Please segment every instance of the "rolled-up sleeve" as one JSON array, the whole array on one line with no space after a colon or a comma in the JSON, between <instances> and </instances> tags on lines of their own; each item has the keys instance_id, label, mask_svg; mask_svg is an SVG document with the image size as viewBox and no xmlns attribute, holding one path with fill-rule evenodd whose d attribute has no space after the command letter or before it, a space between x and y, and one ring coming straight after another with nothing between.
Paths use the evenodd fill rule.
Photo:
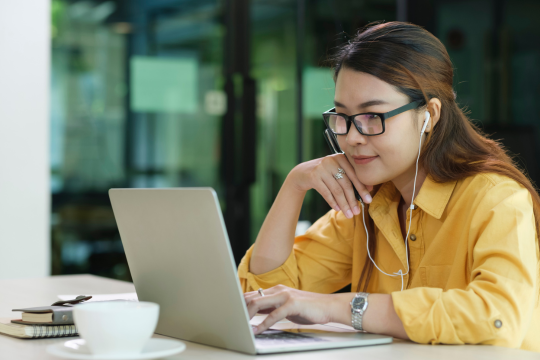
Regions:
<instances>
[{"instance_id":1,"label":"rolled-up sleeve","mask_svg":"<svg viewBox=\"0 0 540 360\"><path fill-rule=\"evenodd\" d=\"M259 288L265 289L280 284L303 290L322 293L332 293L342 288L350 283L352 267L352 246L355 218L347 219L342 213L331 210L311 226L304 235L296 237L292 252L282 265L266 273L255 275L249 271L249 265L251 258L253 246L249 249L239 265L238 274L242 288L244 292L257 290Z\"/></svg>"},{"instance_id":2,"label":"rolled-up sleeve","mask_svg":"<svg viewBox=\"0 0 540 360\"><path fill-rule=\"evenodd\" d=\"M484 194L470 220L469 245L469 285L464 289L452 289L445 291L439 288L420 287L392 293L394 308L401 320L410 339L418 343L475 344L493 344L511 347L520 347L532 319L534 308L538 299L538 243L531 195L527 190L513 182L509 181L495 185Z\"/></svg>"}]
</instances>

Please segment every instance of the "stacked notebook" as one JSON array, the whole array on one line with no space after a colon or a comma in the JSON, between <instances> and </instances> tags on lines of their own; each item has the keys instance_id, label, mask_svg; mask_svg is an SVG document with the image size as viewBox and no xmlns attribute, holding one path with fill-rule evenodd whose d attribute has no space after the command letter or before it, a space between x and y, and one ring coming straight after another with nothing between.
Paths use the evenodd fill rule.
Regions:
<instances>
[{"instance_id":1,"label":"stacked notebook","mask_svg":"<svg viewBox=\"0 0 540 360\"><path fill-rule=\"evenodd\" d=\"M22 311L21 319L9 320L11 319L0 319L0 333L11 336L21 338L42 338L57 337L74 336L78 335L77 329L73 321L73 306L84 301L89 300L92 296L80 296L75 299L64 301L59 301L50 306L15 309L12 311Z\"/></svg>"},{"instance_id":2,"label":"stacked notebook","mask_svg":"<svg viewBox=\"0 0 540 360\"><path fill-rule=\"evenodd\" d=\"M95 301L138 301L136 293L121 293L123 294L90 295L59 295L60 300L49 306L28 308L14 309L12 310L22 312L21 318L13 320L0 318L0 334L8 335L19 338L43 338L54 337L77 336L78 332L73 320L73 307L79 304L90 300Z\"/></svg>"},{"instance_id":3,"label":"stacked notebook","mask_svg":"<svg viewBox=\"0 0 540 360\"><path fill-rule=\"evenodd\" d=\"M75 325L37 325L14 323L9 319L4 319L0 318L0 333L2 334L20 338L47 338L54 337L77 336L78 334L77 329Z\"/></svg>"}]
</instances>

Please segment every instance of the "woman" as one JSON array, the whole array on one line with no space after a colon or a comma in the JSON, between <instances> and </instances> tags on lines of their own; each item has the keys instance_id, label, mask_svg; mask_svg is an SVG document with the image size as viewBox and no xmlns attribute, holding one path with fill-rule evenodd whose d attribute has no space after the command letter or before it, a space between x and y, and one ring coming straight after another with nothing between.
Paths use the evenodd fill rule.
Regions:
<instances>
[{"instance_id":1,"label":"woman","mask_svg":"<svg viewBox=\"0 0 540 360\"><path fill-rule=\"evenodd\" d=\"M253 247L249 249L238 270L250 316L260 312L270 314L254 331L259 334L284 317L299 324L338 322L373 333L384 334L421 343L488 344L540 351L539 268L539 246L537 238L540 198L529 180L517 168L499 144L483 136L457 105L452 87L453 69L447 52L438 39L420 27L408 23L393 22L369 26L342 48L334 58L335 108L324 114L328 128L332 130L344 154L333 155L299 164L289 173L262 227ZM314 224L305 235L293 238L305 192L315 188L333 209ZM349 284L353 293L331 294ZM366 206L355 199L353 186L357 189Z\"/></svg>"}]
</instances>

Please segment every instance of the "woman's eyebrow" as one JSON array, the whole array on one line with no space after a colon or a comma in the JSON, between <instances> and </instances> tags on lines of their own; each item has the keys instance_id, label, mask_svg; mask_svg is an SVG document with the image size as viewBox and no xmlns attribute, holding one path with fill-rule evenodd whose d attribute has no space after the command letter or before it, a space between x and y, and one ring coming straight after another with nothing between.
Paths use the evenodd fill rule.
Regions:
<instances>
[{"instance_id":1,"label":"woman's eyebrow","mask_svg":"<svg viewBox=\"0 0 540 360\"><path fill-rule=\"evenodd\" d=\"M370 106L386 104L388 104L388 102L380 99L376 99L368 101L367 101L359 105L358 108L366 108ZM346 106L339 102L335 100L334 101L334 105L337 107L341 107L346 108Z\"/></svg>"}]
</instances>

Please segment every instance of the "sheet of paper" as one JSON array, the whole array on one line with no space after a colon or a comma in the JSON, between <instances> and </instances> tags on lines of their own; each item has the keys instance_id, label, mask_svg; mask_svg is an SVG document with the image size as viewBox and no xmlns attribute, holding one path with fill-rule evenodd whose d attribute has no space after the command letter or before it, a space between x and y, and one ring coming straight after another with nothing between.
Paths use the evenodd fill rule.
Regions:
<instances>
[{"instance_id":1,"label":"sheet of paper","mask_svg":"<svg viewBox=\"0 0 540 360\"><path fill-rule=\"evenodd\" d=\"M138 301L137 293L133 292L134 293L128 293L106 294L84 294L86 295L90 295L93 297L86 302L100 301L119 300ZM71 300L75 298L81 294L76 295L58 295L59 300Z\"/></svg>"}]
</instances>

